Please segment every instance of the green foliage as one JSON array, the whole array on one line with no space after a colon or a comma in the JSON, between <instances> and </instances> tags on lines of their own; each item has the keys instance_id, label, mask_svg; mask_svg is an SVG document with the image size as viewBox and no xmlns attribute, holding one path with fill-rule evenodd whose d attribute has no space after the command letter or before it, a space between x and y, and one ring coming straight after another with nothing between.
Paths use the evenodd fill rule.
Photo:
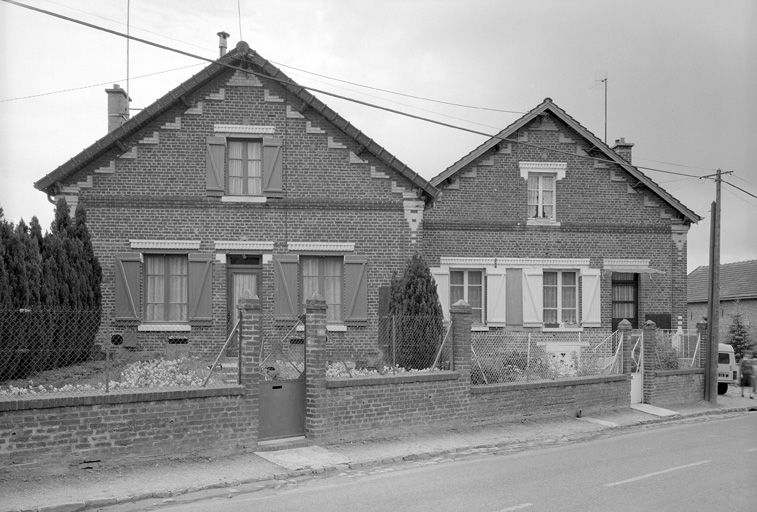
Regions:
<instances>
[{"instance_id":1,"label":"green foliage","mask_svg":"<svg viewBox=\"0 0 757 512\"><path fill-rule=\"evenodd\" d=\"M0 208L0 313L4 315L0 320L0 379L18 377L20 373L46 369L85 360L91 353L100 319L102 270L94 254L86 221L86 215L80 204L72 221L65 199L61 199L56 205L55 218L49 232L43 235L37 218L33 217L29 227L21 220L17 226L6 221Z\"/></svg>"},{"instance_id":2,"label":"green foliage","mask_svg":"<svg viewBox=\"0 0 757 512\"><path fill-rule=\"evenodd\" d=\"M744 354L748 351L752 351L754 346L754 341L750 340L749 333L744 324L741 311L732 316L732 321L729 327L728 343L733 347L736 360L741 360ZM737 302L737 309L740 306Z\"/></svg>"},{"instance_id":3,"label":"green foliage","mask_svg":"<svg viewBox=\"0 0 757 512\"><path fill-rule=\"evenodd\" d=\"M394 333L396 361L400 367L421 369L430 367L433 363L444 333L443 316L436 289L436 284L426 264L420 256L416 254L409 260L402 276L393 275L391 283L389 309L395 320Z\"/></svg>"},{"instance_id":4,"label":"green foliage","mask_svg":"<svg viewBox=\"0 0 757 512\"><path fill-rule=\"evenodd\" d=\"M677 352L668 341L661 340L657 340L656 350L658 359L657 364L658 369L663 370L673 370L679 368L679 361Z\"/></svg>"}]
</instances>

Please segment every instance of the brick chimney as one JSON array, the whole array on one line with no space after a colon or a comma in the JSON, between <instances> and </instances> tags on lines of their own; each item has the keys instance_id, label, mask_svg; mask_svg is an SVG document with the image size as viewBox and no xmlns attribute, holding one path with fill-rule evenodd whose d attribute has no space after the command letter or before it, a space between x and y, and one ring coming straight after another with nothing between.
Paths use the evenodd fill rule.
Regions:
<instances>
[{"instance_id":1,"label":"brick chimney","mask_svg":"<svg viewBox=\"0 0 757 512\"><path fill-rule=\"evenodd\" d=\"M632 163L632 148L634 145L634 143L626 142L624 136L619 139L615 139L615 144L612 148L618 155L629 163Z\"/></svg>"},{"instance_id":2,"label":"brick chimney","mask_svg":"<svg viewBox=\"0 0 757 512\"><path fill-rule=\"evenodd\" d=\"M129 117L129 104L130 98L128 98L126 91L115 83L112 89L106 89L108 100L107 112L108 114L108 133L121 126Z\"/></svg>"}]
</instances>

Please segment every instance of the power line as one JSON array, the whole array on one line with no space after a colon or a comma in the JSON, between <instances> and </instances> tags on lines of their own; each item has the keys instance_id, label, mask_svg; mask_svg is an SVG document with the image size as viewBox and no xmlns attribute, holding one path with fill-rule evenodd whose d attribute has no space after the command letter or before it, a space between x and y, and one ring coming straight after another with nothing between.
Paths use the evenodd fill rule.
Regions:
<instances>
[{"instance_id":1,"label":"power line","mask_svg":"<svg viewBox=\"0 0 757 512\"><path fill-rule=\"evenodd\" d=\"M519 114L524 114L527 112L500 109L489 107L474 106L414 95L363 84L333 77L310 71L274 61L270 62L279 66L328 79L364 88L411 98L453 106L472 109L504 113Z\"/></svg>"},{"instance_id":2,"label":"power line","mask_svg":"<svg viewBox=\"0 0 757 512\"><path fill-rule=\"evenodd\" d=\"M723 182L740 191L752 197L757 198L757 195L754 194L736 185L725 180L722 180Z\"/></svg>"},{"instance_id":3,"label":"power line","mask_svg":"<svg viewBox=\"0 0 757 512\"><path fill-rule=\"evenodd\" d=\"M2 1L51 16L115 35L126 38L175 53L223 66L229 69L238 70L274 81L290 87L309 90L329 96L384 111L438 125L487 137L551 152L601 162L618 164L613 160L581 155L565 151L507 138L472 129L459 126L371 103L323 90L299 84L262 73L256 72L237 66L198 55L141 38L129 35L90 23L46 10L24 4L15 0L2 0ZM708 176L700 176L648 167L636 166L637 168L675 175L700 178L711 178Z\"/></svg>"},{"instance_id":4,"label":"power line","mask_svg":"<svg viewBox=\"0 0 757 512\"><path fill-rule=\"evenodd\" d=\"M62 93L75 91L90 88L113 84L113 83L125 80L125 78L112 80L99 83L65 89L58 90L41 93L19 97L0 99L0 103L23 100L35 98ZM149 77L198 66L201 64L197 63L186 66L179 67L130 78L133 79L131 80Z\"/></svg>"}]
</instances>

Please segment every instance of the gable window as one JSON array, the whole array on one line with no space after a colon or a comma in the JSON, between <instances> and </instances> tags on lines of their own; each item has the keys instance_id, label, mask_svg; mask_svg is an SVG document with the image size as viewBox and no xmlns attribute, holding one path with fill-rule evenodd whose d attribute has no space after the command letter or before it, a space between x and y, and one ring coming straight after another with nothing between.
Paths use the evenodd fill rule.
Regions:
<instances>
[{"instance_id":1,"label":"gable window","mask_svg":"<svg viewBox=\"0 0 757 512\"><path fill-rule=\"evenodd\" d=\"M554 174L533 173L529 173L528 178L528 214L529 218L555 220L555 186L556 180Z\"/></svg>"},{"instance_id":2,"label":"gable window","mask_svg":"<svg viewBox=\"0 0 757 512\"><path fill-rule=\"evenodd\" d=\"M144 258L145 264L145 322L183 322L187 321L188 296L187 292L188 280L188 263L186 255L176 255L146 254Z\"/></svg>"},{"instance_id":3,"label":"gable window","mask_svg":"<svg viewBox=\"0 0 757 512\"><path fill-rule=\"evenodd\" d=\"M577 271L543 271L543 321L545 327L555 327L578 324L578 290Z\"/></svg>"},{"instance_id":4,"label":"gable window","mask_svg":"<svg viewBox=\"0 0 757 512\"><path fill-rule=\"evenodd\" d=\"M450 306L462 299L471 306L472 314L472 322L481 324L485 323L484 314L484 282L482 270L450 270Z\"/></svg>"},{"instance_id":5,"label":"gable window","mask_svg":"<svg viewBox=\"0 0 757 512\"><path fill-rule=\"evenodd\" d=\"M237 196L262 196L262 142L258 142L243 140L230 140L228 144L228 170L226 190L226 194Z\"/></svg>"}]
</instances>

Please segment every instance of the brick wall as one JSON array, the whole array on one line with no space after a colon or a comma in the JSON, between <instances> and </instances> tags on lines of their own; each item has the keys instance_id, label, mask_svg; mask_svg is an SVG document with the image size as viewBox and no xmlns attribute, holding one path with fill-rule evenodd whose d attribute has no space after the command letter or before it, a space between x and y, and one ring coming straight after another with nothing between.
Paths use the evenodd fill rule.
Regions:
<instances>
[{"instance_id":1,"label":"brick wall","mask_svg":"<svg viewBox=\"0 0 757 512\"><path fill-rule=\"evenodd\" d=\"M28 400L0 400L0 466L9 469L26 465L74 465L86 461L100 460L103 464L120 463L133 459L149 459L200 454L223 455L256 448L257 425L242 387L160 391L146 393L115 393L97 396L37 398Z\"/></svg>"},{"instance_id":2,"label":"brick wall","mask_svg":"<svg viewBox=\"0 0 757 512\"><path fill-rule=\"evenodd\" d=\"M704 369L686 369L684 370L662 370L646 372L644 376L644 390L645 402L657 405L691 403L700 401L704 399Z\"/></svg>"},{"instance_id":3,"label":"brick wall","mask_svg":"<svg viewBox=\"0 0 757 512\"><path fill-rule=\"evenodd\" d=\"M584 413L628 407L630 398L630 379L625 375L604 377L584 377L566 380L533 383L499 384L476 386L471 389L470 414L471 419L483 421L498 419L505 421L516 420L520 418L539 416L575 416L580 409Z\"/></svg>"}]
</instances>

